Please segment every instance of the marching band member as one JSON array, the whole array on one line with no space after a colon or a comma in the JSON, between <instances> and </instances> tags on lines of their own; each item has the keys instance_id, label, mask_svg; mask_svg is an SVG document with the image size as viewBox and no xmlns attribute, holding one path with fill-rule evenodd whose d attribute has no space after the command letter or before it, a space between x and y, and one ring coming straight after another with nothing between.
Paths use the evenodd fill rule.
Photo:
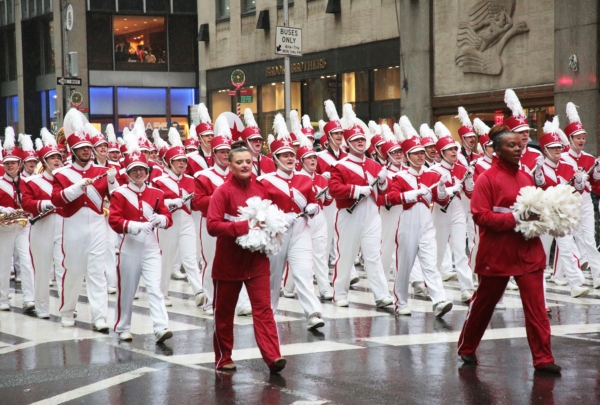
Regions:
<instances>
[{"instance_id":1,"label":"marching band member","mask_svg":"<svg viewBox=\"0 0 600 405\"><path fill-rule=\"evenodd\" d=\"M473 122L473 127L478 136L478 141L483 151L482 159L478 159L474 167L473 180L476 182L479 175L480 175L491 167L493 158L493 145L488 135L490 129L483 121L476 117Z\"/></svg>"},{"instance_id":2,"label":"marching band member","mask_svg":"<svg viewBox=\"0 0 600 405\"><path fill-rule=\"evenodd\" d=\"M547 122L544 126L544 133L539 140L544 156L539 156L533 171L535 185L544 189L559 184L569 183L570 179L575 179L572 184L579 193L583 193L587 182L587 176L585 172L575 172L572 166L561 160L561 155L563 148L558 130L558 117L555 117L554 122ZM550 280L561 279L560 273L564 272L571 290L571 297L583 297L589 293L589 289L584 287L585 279L581 271L576 253L577 249L575 243L573 234L567 234L561 237L555 237L556 243L556 250L554 268L554 277Z\"/></svg>"},{"instance_id":3,"label":"marching band member","mask_svg":"<svg viewBox=\"0 0 600 405\"><path fill-rule=\"evenodd\" d=\"M150 154L152 165L152 176L148 180L152 183L155 179L164 175L164 163L162 158L159 152L159 146L162 146L167 143L160 138L160 133L158 129L154 129L152 136L153 141L150 145Z\"/></svg>"},{"instance_id":4,"label":"marching band member","mask_svg":"<svg viewBox=\"0 0 600 405\"><path fill-rule=\"evenodd\" d=\"M241 134L241 138L252 155L253 163L253 172L256 177L262 176L263 174L275 172L276 170L273 160L268 157L261 154L262 149L263 139L258 126L255 120L251 109L246 107L244 114L244 120L246 127Z\"/></svg>"},{"instance_id":5,"label":"marching band member","mask_svg":"<svg viewBox=\"0 0 600 405\"><path fill-rule=\"evenodd\" d=\"M373 121L369 121L368 126L371 132L370 147L373 148L373 160L374 160L381 165L385 165L385 158L382 153L381 150L382 145L386 142L383 135L381 126L377 124Z\"/></svg>"},{"instance_id":6,"label":"marching band member","mask_svg":"<svg viewBox=\"0 0 600 405\"><path fill-rule=\"evenodd\" d=\"M117 269L119 282L117 300L115 308L115 320L114 331L118 333L121 341L132 341L130 330L134 297L138 288L139 280L143 276L147 292L151 317L156 340L158 344L172 337L172 333L168 328L168 316L161 288L161 273L160 269L161 253L154 228L167 229L172 225L171 215L165 205L162 191L145 184L149 170L145 156L141 152L134 136L130 133L126 140L129 153L124 162L130 183L120 187L113 192L110 207L109 223L112 229L123 236L120 248L119 260Z\"/></svg>"},{"instance_id":7,"label":"marching band member","mask_svg":"<svg viewBox=\"0 0 600 405\"><path fill-rule=\"evenodd\" d=\"M187 154L191 154L198 151L199 143L199 139L198 139L194 124L190 125L189 133L189 137L184 142L184 146L186 153Z\"/></svg>"},{"instance_id":8,"label":"marching band member","mask_svg":"<svg viewBox=\"0 0 600 405\"><path fill-rule=\"evenodd\" d=\"M62 318L61 322L64 327L71 327L75 324L73 316L78 299L82 281L85 276L93 328L98 331L109 331L106 323L107 301L107 286L104 274L104 264L106 244L106 225L102 206L104 197L109 197L109 191L116 189L119 185L115 180L116 172L113 167L109 169L92 164L92 145L84 127L85 117L75 109L70 109L65 116L65 134L68 145L73 155L73 165L55 170L51 202L54 206L63 209L64 224L63 233L64 272L61 302L59 311Z\"/></svg>"},{"instance_id":9,"label":"marching band member","mask_svg":"<svg viewBox=\"0 0 600 405\"><path fill-rule=\"evenodd\" d=\"M408 163L407 170L400 171L394 176L391 190L386 196L386 203L390 205L403 205L403 210L396 237L396 250L397 271L394 285L395 299L395 315L411 315L408 299L410 274L417 256L432 300L435 317L441 317L452 309L453 303L447 300L440 273L436 267L437 249L436 239L430 207L432 201L444 204L448 199L448 193L439 173L432 170L425 170L424 166L425 158L425 151L415 130L406 116L402 116L400 120L400 126L404 139L401 144Z\"/></svg>"},{"instance_id":10,"label":"marching band member","mask_svg":"<svg viewBox=\"0 0 600 405\"><path fill-rule=\"evenodd\" d=\"M511 89L507 89L505 92L505 102L512 113L512 116L506 119L505 123L511 131L521 135L521 139L523 151L523 155L521 158L521 166L529 173L531 173L536 165L537 159L543 155L537 150L528 146L530 129L528 123L528 121L520 102L515 92Z\"/></svg>"},{"instance_id":11,"label":"marching band member","mask_svg":"<svg viewBox=\"0 0 600 405\"><path fill-rule=\"evenodd\" d=\"M24 209L30 213L32 217L41 217L31 228L29 237L30 249L35 281L35 307L38 318L49 318L49 283L53 270L56 275L58 286L59 297L62 296L62 276L64 271L62 265L63 258L62 247L62 238L63 226L62 209L54 207L51 201L53 183L54 177L52 173L63 166L61 154L57 147L55 137L45 128L41 129L41 138L36 139L38 159L42 162L44 169L42 174L32 176L25 179L23 186L23 195L22 204Z\"/></svg>"},{"instance_id":12,"label":"marching band member","mask_svg":"<svg viewBox=\"0 0 600 405\"><path fill-rule=\"evenodd\" d=\"M600 254L597 249L595 244L594 229L594 211L590 192L591 188L590 184L586 183L582 195L582 205L580 225L574 231L574 237L580 253L582 257L585 256L589 265L593 279L593 288L596 289L600 288ZM586 131L583 126L577 112L577 107L570 101L565 108L570 122L565 128L565 132L570 142L570 148L568 152L563 152L561 156L563 161L572 166L575 171L582 171L589 172L594 165L595 167L592 173L592 182L596 184L599 176L596 174L600 171L600 165L597 164L597 160L591 155L583 151L586 141Z\"/></svg>"},{"instance_id":13,"label":"marching band member","mask_svg":"<svg viewBox=\"0 0 600 405\"><path fill-rule=\"evenodd\" d=\"M170 127L168 137L171 146L165 155L165 174L154 181L155 187L163 191L166 205L171 210L173 225L167 229L159 229L158 235L160 247L162 252L162 268L161 287L165 300L166 307L172 305L168 297L169 283L174 261L178 250L189 282L192 287L195 302L198 307L203 304L204 296L196 254L195 237L196 229L192 215L192 210L197 210L189 196L194 193L195 187L193 178L185 174L187 163L187 159L179 133L175 128Z\"/></svg>"},{"instance_id":14,"label":"marching band member","mask_svg":"<svg viewBox=\"0 0 600 405\"><path fill-rule=\"evenodd\" d=\"M252 174L253 159L251 153L244 148L231 150L228 158L232 175L220 186L215 191L211 198L207 216L207 227L209 234L217 238L216 249L212 276L214 284L214 332L213 345L215 353L215 368L223 370L235 370L236 366L231 359L233 344L233 324L236 302L242 285L246 285L252 308L255 338L263 359L272 372L279 372L286 366L286 359L281 357L277 329L269 295L270 289L269 260L265 254L244 249L235 242L236 238L249 232L249 221L230 221L226 218L239 216L238 208L246 205L246 201L251 197L267 198L264 189L256 184Z\"/></svg>"},{"instance_id":15,"label":"marching band member","mask_svg":"<svg viewBox=\"0 0 600 405\"><path fill-rule=\"evenodd\" d=\"M425 168L429 168L436 164L436 158L438 157L436 147L437 138L433 130L426 124L422 124L419 131L421 141L420 142L423 147L425 152L425 162L424 164Z\"/></svg>"},{"instance_id":16,"label":"marching band member","mask_svg":"<svg viewBox=\"0 0 600 405\"><path fill-rule=\"evenodd\" d=\"M19 134L18 140L21 145L22 159L22 168L21 172L20 177L24 179L29 177L35 175L35 170L38 163L37 155L33 147L33 143L31 139L31 135ZM28 147L23 148L24 143Z\"/></svg>"},{"instance_id":17,"label":"marching band member","mask_svg":"<svg viewBox=\"0 0 600 405\"><path fill-rule=\"evenodd\" d=\"M329 185L330 194L336 201L337 212L335 219L335 243L337 255L333 281L335 306L348 307L348 293L350 285L352 265L357 254L361 250L368 279L377 307L384 307L392 303L387 286L387 279L381 263L381 218L378 212L376 201L380 192L385 193L388 188L387 171L374 161L365 157L365 152L367 148L366 137L362 128L354 123L352 117L348 117L347 122L355 125L344 130L343 136L349 146L350 153L347 158L339 161L330 168L331 174ZM340 123L326 126L326 132L331 133ZM356 202L353 214L346 210ZM330 124L336 120L336 115L330 114ZM331 141L335 142L332 134Z\"/></svg>"},{"instance_id":18,"label":"marching band member","mask_svg":"<svg viewBox=\"0 0 600 405\"><path fill-rule=\"evenodd\" d=\"M438 138L436 149L442 159L441 163L432 167L431 170L436 171L445 183L448 194L452 199L448 202L449 206L445 207L446 203L434 205L432 216L434 226L436 230L437 256L437 268L441 269L448 243L453 256L461 292L461 301L468 302L471 298L474 290L473 277L466 255L466 215L460 198L469 198L474 186L472 175L473 168L470 164L468 168L457 164L458 148L448 129L440 122L436 122L434 129ZM459 194L464 187L465 197ZM446 207L446 212L441 210Z\"/></svg>"},{"instance_id":19,"label":"marching band member","mask_svg":"<svg viewBox=\"0 0 600 405\"><path fill-rule=\"evenodd\" d=\"M198 171L207 169L213 166L213 158L211 150L211 142L214 136L214 131L210 115L204 103L200 103L198 106L198 115L201 123L190 129L190 133L194 134L198 144L198 149L187 154L188 160L188 169L185 173L193 177Z\"/></svg>"},{"instance_id":20,"label":"marching band member","mask_svg":"<svg viewBox=\"0 0 600 405\"><path fill-rule=\"evenodd\" d=\"M0 311L6 311L10 310L9 298L11 265L11 260L13 253L18 256L20 265L23 295L23 308L27 313L35 310L34 297L34 277L29 249L29 229L15 222L9 225L0 227L0 285ZM20 173L22 158L22 153L15 143L15 135L12 127L7 127L5 131L3 162L5 172L0 181L0 214L7 216L11 215L21 208L22 198L22 185Z\"/></svg>"},{"instance_id":21,"label":"marching band member","mask_svg":"<svg viewBox=\"0 0 600 405\"><path fill-rule=\"evenodd\" d=\"M106 134L108 145L108 157L107 164L113 167L117 170L121 169L120 165L119 160L121 156L119 145L115 134L113 124L107 124L106 129Z\"/></svg>"}]
</instances>

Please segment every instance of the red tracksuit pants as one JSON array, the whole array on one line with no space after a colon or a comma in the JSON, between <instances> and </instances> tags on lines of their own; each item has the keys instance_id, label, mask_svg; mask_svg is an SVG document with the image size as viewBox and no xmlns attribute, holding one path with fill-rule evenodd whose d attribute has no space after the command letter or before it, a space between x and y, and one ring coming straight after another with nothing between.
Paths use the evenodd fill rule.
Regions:
<instances>
[{"instance_id":1,"label":"red tracksuit pants","mask_svg":"<svg viewBox=\"0 0 600 405\"><path fill-rule=\"evenodd\" d=\"M242 281L226 281L213 279L214 287L214 299L213 303L214 317L214 333L213 342L215 354L215 365L217 369L232 363L231 355L234 343L233 329L236 304L243 284L245 284L251 304L255 338L263 359L267 365L271 365L276 359L281 357L277 327L271 307L270 288L270 275L265 275Z\"/></svg>"},{"instance_id":2,"label":"red tracksuit pants","mask_svg":"<svg viewBox=\"0 0 600 405\"><path fill-rule=\"evenodd\" d=\"M541 368L554 362L551 350L550 325L545 308L543 278L543 271L537 271L532 273L514 277L519 289L525 317L525 325L528 342L532 353L534 368ZM471 301L458 343L458 355L465 355L474 354L492 317L495 307L505 290L510 277L494 277L479 275L479 285Z\"/></svg>"}]
</instances>

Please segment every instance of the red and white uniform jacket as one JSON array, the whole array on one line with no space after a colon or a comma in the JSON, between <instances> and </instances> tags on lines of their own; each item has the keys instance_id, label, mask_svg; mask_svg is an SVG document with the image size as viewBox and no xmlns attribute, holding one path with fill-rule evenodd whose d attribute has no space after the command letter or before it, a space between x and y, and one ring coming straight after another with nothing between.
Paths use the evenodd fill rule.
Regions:
<instances>
[{"instance_id":1,"label":"red and white uniform jacket","mask_svg":"<svg viewBox=\"0 0 600 405\"><path fill-rule=\"evenodd\" d=\"M194 176L195 192L193 199L194 206L201 212L203 217L206 218L207 216L209 205L213 194L217 187L221 186L231 175L228 166L224 171L217 165L216 165L206 170L196 172Z\"/></svg>"},{"instance_id":2,"label":"red and white uniform jacket","mask_svg":"<svg viewBox=\"0 0 600 405\"><path fill-rule=\"evenodd\" d=\"M51 201L54 177L45 171L41 174L29 177L21 183L22 199L22 207L34 217L43 214L42 201ZM54 215L55 213L62 214L62 208L58 208L53 212L47 215Z\"/></svg>"},{"instance_id":3,"label":"red and white uniform jacket","mask_svg":"<svg viewBox=\"0 0 600 405\"><path fill-rule=\"evenodd\" d=\"M567 152L563 152L561 156L561 160L565 163L571 165L574 171L582 169L587 173L595 163L596 159L591 155L583 151L578 155L571 149ZM596 194L600 194L600 176L594 176L594 172L592 172L589 177L588 182L584 188L584 192L589 192L593 189Z\"/></svg>"},{"instance_id":4,"label":"red and white uniform jacket","mask_svg":"<svg viewBox=\"0 0 600 405\"><path fill-rule=\"evenodd\" d=\"M212 154L207 153L200 149L200 150L192 152L187 154L188 164L185 174L193 177L198 171L206 170L213 166L213 159Z\"/></svg>"},{"instance_id":5,"label":"red and white uniform jacket","mask_svg":"<svg viewBox=\"0 0 600 405\"><path fill-rule=\"evenodd\" d=\"M442 179L438 172L422 167L419 172L410 167L396 173L393 177L391 189L386 195L384 201L384 205L397 205L402 204L404 212L408 210L417 204L422 203L429 209L432 202L436 202L440 205L445 205L448 201L449 195L439 196L437 190L437 184ZM419 190L421 185L431 189L431 193L418 197L416 202L409 202L404 193L413 190Z\"/></svg>"},{"instance_id":6,"label":"red and white uniform jacket","mask_svg":"<svg viewBox=\"0 0 600 405\"><path fill-rule=\"evenodd\" d=\"M258 183L262 185L269 199L285 213L302 213L308 204L316 203L315 192L312 180L310 176L304 173L299 172L287 174L280 170L276 172L266 174L257 178Z\"/></svg>"},{"instance_id":7,"label":"red and white uniform jacket","mask_svg":"<svg viewBox=\"0 0 600 405\"><path fill-rule=\"evenodd\" d=\"M68 218L77 213L80 209L85 207L89 208L98 214L103 216L103 202L104 198L109 198L110 192L119 186L116 180L113 185L108 183L107 177L103 177L83 189L76 184L85 178L94 178L106 173L108 169L89 162L83 167L75 163L68 167L63 167L53 172L54 178L52 196L51 200L53 205L58 208L63 208L63 217Z\"/></svg>"},{"instance_id":8,"label":"red and white uniform jacket","mask_svg":"<svg viewBox=\"0 0 600 405\"><path fill-rule=\"evenodd\" d=\"M148 163L149 167L150 167L148 181L152 183L155 179L164 175L164 167L158 163L150 160Z\"/></svg>"},{"instance_id":9,"label":"red and white uniform jacket","mask_svg":"<svg viewBox=\"0 0 600 405\"><path fill-rule=\"evenodd\" d=\"M464 177L467 172L467 168L461 165L457 164L451 165L443 159L438 165L434 165L430 170L434 171L440 174L441 178L450 178L450 181L445 182L446 187L450 187L460 183ZM462 188L465 195L470 199L473 189L468 189L466 181ZM461 195L462 194L458 193L457 197L461 199Z\"/></svg>"},{"instance_id":10,"label":"red and white uniform jacket","mask_svg":"<svg viewBox=\"0 0 600 405\"><path fill-rule=\"evenodd\" d=\"M5 174L5 170L2 164L0 164L0 176L3 176Z\"/></svg>"},{"instance_id":11,"label":"red and white uniform jacket","mask_svg":"<svg viewBox=\"0 0 600 405\"><path fill-rule=\"evenodd\" d=\"M388 184L391 185L393 180L394 176L401 171L404 171L408 169L404 166L402 166L399 168L393 165L392 165L388 168L387 181L388 179ZM380 207L384 207L389 204L386 199L387 194L381 194L378 196L377 205ZM391 187L390 185L390 189L391 191Z\"/></svg>"},{"instance_id":12,"label":"red and white uniform jacket","mask_svg":"<svg viewBox=\"0 0 600 405\"><path fill-rule=\"evenodd\" d=\"M157 207L156 214L164 215L167 219L167 224L165 229L171 226L173 222L170 214L165 204L162 191L151 186L143 185L140 189L132 183L116 188L112 195L110 206L110 212L108 220L110 226L116 233L123 234L128 233L128 225L130 221L141 222L148 222L148 218L154 213L154 207Z\"/></svg>"},{"instance_id":13,"label":"red and white uniform jacket","mask_svg":"<svg viewBox=\"0 0 600 405\"><path fill-rule=\"evenodd\" d=\"M30 174L28 173L24 170L22 170L20 174L21 179L25 179L31 177L35 175L34 173Z\"/></svg>"},{"instance_id":14,"label":"red and white uniform jacket","mask_svg":"<svg viewBox=\"0 0 600 405\"><path fill-rule=\"evenodd\" d=\"M488 156L484 154L482 158L478 160L474 168L473 179L476 183L478 177L484 172L490 168L492 164L492 159L488 157Z\"/></svg>"},{"instance_id":15,"label":"red and white uniform jacket","mask_svg":"<svg viewBox=\"0 0 600 405\"><path fill-rule=\"evenodd\" d=\"M193 193L195 190L194 178L185 174L177 176L169 169L165 169L165 174L154 181L154 186L164 192L165 205L170 205L170 200L180 198L184 198ZM196 211L197 209L192 200L188 200L180 209L191 215L192 210Z\"/></svg>"},{"instance_id":16,"label":"red and white uniform jacket","mask_svg":"<svg viewBox=\"0 0 600 405\"><path fill-rule=\"evenodd\" d=\"M536 176L534 171L534 179L536 186L543 188L544 190L550 187L560 184L566 184L575 176L576 172L573 167L560 159L556 164L546 158L542 167L542 172L543 176L541 177Z\"/></svg>"},{"instance_id":17,"label":"red and white uniform jacket","mask_svg":"<svg viewBox=\"0 0 600 405\"><path fill-rule=\"evenodd\" d=\"M300 171L306 175L312 178L313 184L314 189L316 194L318 194L324 189L328 186L328 180L324 177L320 175L315 172L312 176L304 170ZM333 203L333 199L327 190L321 195L317 201L321 208L331 205Z\"/></svg>"},{"instance_id":18,"label":"red and white uniform jacket","mask_svg":"<svg viewBox=\"0 0 600 405\"><path fill-rule=\"evenodd\" d=\"M22 195L21 186L24 182L17 177L14 182L9 175L5 173L0 180L0 207L6 207L16 209L21 209L21 199Z\"/></svg>"},{"instance_id":19,"label":"red and white uniform jacket","mask_svg":"<svg viewBox=\"0 0 600 405\"><path fill-rule=\"evenodd\" d=\"M336 205L338 209L342 209L350 207L358 198L357 186L369 186L378 175L381 169L381 165L372 160L364 157L361 159L352 155L348 155L343 159L338 162L330 168L331 177L329 183L329 191L331 195L336 201ZM385 194L388 187L387 179L383 186L379 186L377 182L370 194L376 202L380 193Z\"/></svg>"},{"instance_id":20,"label":"red and white uniform jacket","mask_svg":"<svg viewBox=\"0 0 600 405\"><path fill-rule=\"evenodd\" d=\"M520 163L523 169L526 169L527 173L532 173L536 165L536 161L538 157L542 155L541 152L536 149L529 147L527 147L525 151L521 156Z\"/></svg>"},{"instance_id":21,"label":"red and white uniform jacket","mask_svg":"<svg viewBox=\"0 0 600 405\"><path fill-rule=\"evenodd\" d=\"M260 155L256 157L253 156L253 164L252 173L257 177L270 173L275 173L276 169L275 165L272 159L264 155Z\"/></svg>"},{"instance_id":22,"label":"red and white uniform jacket","mask_svg":"<svg viewBox=\"0 0 600 405\"><path fill-rule=\"evenodd\" d=\"M320 174L329 173L331 166L336 164L339 161L343 159L348 155L340 149L338 154L336 155L332 149L328 148L328 149L321 151L317 153L317 164L316 173Z\"/></svg>"},{"instance_id":23,"label":"red and white uniform jacket","mask_svg":"<svg viewBox=\"0 0 600 405\"><path fill-rule=\"evenodd\" d=\"M480 154L472 152L474 151L468 152L467 152L465 148L463 147L462 146L458 154L458 163L459 163L464 166L467 167L474 161L481 158L483 156Z\"/></svg>"}]
</instances>

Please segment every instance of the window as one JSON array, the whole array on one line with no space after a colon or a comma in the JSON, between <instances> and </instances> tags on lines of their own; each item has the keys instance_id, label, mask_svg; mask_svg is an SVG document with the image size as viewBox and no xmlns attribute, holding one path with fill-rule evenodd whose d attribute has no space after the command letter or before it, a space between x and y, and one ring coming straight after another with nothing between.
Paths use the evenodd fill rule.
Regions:
<instances>
[{"instance_id":1,"label":"window","mask_svg":"<svg viewBox=\"0 0 600 405\"><path fill-rule=\"evenodd\" d=\"M211 93L211 105L212 109L211 113L211 117L214 122L219 115L224 112L228 111L232 111L232 97L228 95L228 90L219 90Z\"/></svg>"},{"instance_id":2,"label":"window","mask_svg":"<svg viewBox=\"0 0 600 405\"><path fill-rule=\"evenodd\" d=\"M7 126L11 126L15 128L17 127L19 123L18 100L18 96L6 97L6 106Z\"/></svg>"},{"instance_id":3,"label":"window","mask_svg":"<svg viewBox=\"0 0 600 405\"><path fill-rule=\"evenodd\" d=\"M166 88L138 88L118 87L118 115L166 115Z\"/></svg>"},{"instance_id":4,"label":"window","mask_svg":"<svg viewBox=\"0 0 600 405\"><path fill-rule=\"evenodd\" d=\"M151 68L143 70L161 70L166 71L167 53L165 23L165 18L157 16L145 16L115 15L113 18L113 30L115 47L114 52L116 66L116 70L141 70L139 65L146 65ZM158 68L153 69L152 66L157 66Z\"/></svg>"},{"instance_id":5,"label":"window","mask_svg":"<svg viewBox=\"0 0 600 405\"><path fill-rule=\"evenodd\" d=\"M194 99L195 99L194 94L195 90L191 88L175 88L170 90L171 98L170 97L171 105L171 114L176 115L187 116L188 112L188 107L193 104L195 104Z\"/></svg>"},{"instance_id":6,"label":"window","mask_svg":"<svg viewBox=\"0 0 600 405\"><path fill-rule=\"evenodd\" d=\"M14 23L14 0L0 0L0 25L8 25Z\"/></svg>"},{"instance_id":7,"label":"window","mask_svg":"<svg viewBox=\"0 0 600 405\"><path fill-rule=\"evenodd\" d=\"M400 99L400 72L399 65L394 67L374 69L374 100L376 101L396 99Z\"/></svg>"},{"instance_id":8,"label":"window","mask_svg":"<svg viewBox=\"0 0 600 405\"><path fill-rule=\"evenodd\" d=\"M176 13L190 13L197 14L197 1L183 0L172 0L173 8L173 12Z\"/></svg>"},{"instance_id":9,"label":"window","mask_svg":"<svg viewBox=\"0 0 600 405\"><path fill-rule=\"evenodd\" d=\"M146 0L146 12L161 12L166 13L170 11L170 4L169 0Z\"/></svg>"},{"instance_id":10,"label":"window","mask_svg":"<svg viewBox=\"0 0 600 405\"><path fill-rule=\"evenodd\" d=\"M176 72L198 72L198 44L197 39L198 21L195 15L178 14L168 16L169 62L169 71Z\"/></svg>"},{"instance_id":11,"label":"window","mask_svg":"<svg viewBox=\"0 0 600 405\"><path fill-rule=\"evenodd\" d=\"M115 11L115 4L116 4L115 0L88 0L89 2L89 10L102 11Z\"/></svg>"},{"instance_id":12,"label":"window","mask_svg":"<svg viewBox=\"0 0 600 405\"><path fill-rule=\"evenodd\" d=\"M245 13L254 13L256 10L256 0L242 0L242 12Z\"/></svg>"},{"instance_id":13,"label":"window","mask_svg":"<svg viewBox=\"0 0 600 405\"><path fill-rule=\"evenodd\" d=\"M11 30L4 31L0 33L0 82L6 82L16 80L17 76L16 57L16 48L15 33L14 28Z\"/></svg>"},{"instance_id":14,"label":"window","mask_svg":"<svg viewBox=\"0 0 600 405\"><path fill-rule=\"evenodd\" d=\"M54 22L51 20L47 20L42 22L42 37L43 45L42 43L43 55L43 66L42 73L43 75L53 73L55 72L55 59L54 36Z\"/></svg>"},{"instance_id":15,"label":"window","mask_svg":"<svg viewBox=\"0 0 600 405\"><path fill-rule=\"evenodd\" d=\"M144 10L144 1L142 0L118 0L119 8L119 12L128 11L132 11L143 12Z\"/></svg>"},{"instance_id":16,"label":"window","mask_svg":"<svg viewBox=\"0 0 600 405\"><path fill-rule=\"evenodd\" d=\"M230 0L216 0L217 4L216 2L217 19L229 19L230 15Z\"/></svg>"},{"instance_id":17,"label":"window","mask_svg":"<svg viewBox=\"0 0 600 405\"><path fill-rule=\"evenodd\" d=\"M109 14L99 13L87 13L87 42L88 64L89 70L113 70L113 44L111 40L112 32L111 22L113 17Z\"/></svg>"},{"instance_id":18,"label":"window","mask_svg":"<svg viewBox=\"0 0 600 405\"><path fill-rule=\"evenodd\" d=\"M277 113L284 113L285 106L284 93L284 82L279 82L260 86L260 94L262 107L259 114L257 122L263 135L268 134L273 132L273 124L274 118ZM299 82L290 82L291 92L291 108L298 111L299 116L302 116L302 96L301 92L302 84Z\"/></svg>"},{"instance_id":19,"label":"window","mask_svg":"<svg viewBox=\"0 0 600 405\"><path fill-rule=\"evenodd\" d=\"M369 102L368 71L362 71L360 72L355 72L342 74L342 104L360 102Z\"/></svg>"},{"instance_id":20,"label":"window","mask_svg":"<svg viewBox=\"0 0 600 405\"><path fill-rule=\"evenodd\" d=\"M278 8L282 8L283 6L283 0L277 0L277 6ZM290 6L294 4L294 1L292 0L288 0L288 5L290 5Z\"/></svg>"},{"instance_id":21,"label":"window","mask_svg":"<svg viewBox=\"0 0 600 405\"><path fill-rule=\"evenodd\" d=\"M89 89L90 99L89 97L90 105L90 115L114 115L113 102L113 87L90 87Z\"/></svg>"}]
</instances>

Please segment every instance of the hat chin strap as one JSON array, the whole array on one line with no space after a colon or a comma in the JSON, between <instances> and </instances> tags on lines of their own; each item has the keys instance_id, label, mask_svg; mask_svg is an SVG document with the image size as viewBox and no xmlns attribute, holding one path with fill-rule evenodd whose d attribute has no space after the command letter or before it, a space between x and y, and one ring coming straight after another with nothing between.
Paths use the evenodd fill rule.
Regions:
<instances>
[{"instance_id":1,"label":"hat chin strap","mask_svg":"<svg viewBox=\"0 0 600 405\"><path fill-rule=\"evenodd\" d=\"M358 154L365 154L366 152L366 150L362 151L362 152L357 150L352 144L349 140L348 143L347 142L349 148L353 151Z\"/></svg>"},{"instance_id":2,"label":"hat chin strap","mask_svg":"<svg viewBox=\"0 0 600 405\"><path fill-rule=\"evenodd\" d=\"M410 158L411 154L412 153L408 153L407 155L407 159L409 163L409 166L411 166L411 165L419 168L419 169L424 165L422 164L417 164L411 160L413 159Z\"/></svg>"},{"instance_id":3,"label":"hat chin strap","mask_svg":"<svg viewBox=\"0 0 600 405\"><path fill-rule=\"evenodd\" d=\"M336 142L330 132L328 135L328 137L330 141L330 145L332 144L336 146L338 149L342 147L341 146L343 142L340 142L339 144Z\"/></svg>"},{"instance_id":4,"label":"hat chin strap","mask_svg":"<svg viewBox=\"0 0 600 405\"><path fill-rule=\"evenodd\" d=\"M388 153L387 160L391 161L392 164L396 166L400 165L400 163L393 158L390 154L388 151Z\"/></svg>"},{"instance_id":5,"label":"hat chin strap","mask_svg":"<svg viewBox=\"0 0 600 405\"><path fill-rule=\"evenodd\" d=\"M149 176L149 168L146 169L147 173L145 177L141 182L141 183L145 184ZM130 182L135 183L135 182L129 175L129 171L127 171L127 177L129 178Z\"/></svg>"},{"instance_id":6,"label":"hat chin strap","mask_svg":"<svg viewBox=\"0 0 600 405\"><path fill-rule=\"evenodd\" d=\"M282 168L286 167L278 158L278 156L274 154L273 156L273 160L277 163L277 168L282 170L284 171L288 170L287 168L285 169ZM290 172L291 173L295 170L292 168Z\"/></svg>"},{"instance_id":7,"label":"hat chin strap","mask_svg":"<svg viewBox=\"0 0 600 405\"><path fill-rule=\"evenodd\" d=\"M440 154L440 155L442 159L442 160L446 161L449 165L453 165L455 164L451 162L445 157L444 152L444 150L442 150Z\"/></svg>"},{"instance_id":8,"label":"hat chin strap","mask_svg":"<svg viewBox=\"0 0 600 405\"><path fill-rule=\"evenodd\" d=\"M435 155L433 156L429 155L429 153L428 153L426 148L424 148L425 154L428 159L433 160L435 159Z\"/></svg>"}]
</instances>

